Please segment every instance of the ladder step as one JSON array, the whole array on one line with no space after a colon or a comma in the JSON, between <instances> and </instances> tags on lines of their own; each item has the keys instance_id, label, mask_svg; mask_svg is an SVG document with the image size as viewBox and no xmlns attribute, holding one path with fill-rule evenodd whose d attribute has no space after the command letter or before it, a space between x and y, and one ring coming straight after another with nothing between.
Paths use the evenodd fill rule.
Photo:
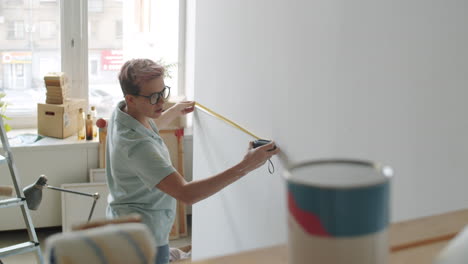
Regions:
<instances>
[{"instance_id":1,"label":"ladder step","mask_svg":"<svg viewBox=\"0 0 468 264\"><path fill-rule=\"evenodd\" d=\"M0 248L0 257L7 257L11 255L19 254L28 252L36 250L39 246L39 243L32 242L30 241L31 242L26 242L14 245L8 247Z\"/></svg>"},{"instance_id":2,"label":"ladder step","mask_svg":"<svg viewBox=\"0 0 468 264\"><path fill-rule=\"evenodd\" d=\"M12 207L13 206L18 206L22 205L26 203L26 200L21 198L12 198L8 199L0 200L0 208Z\"/></svg>"},{"instance_id":3,"label":"ladder step","mask_svg":"<svg viewBox=\"0 0 468 264\"><path fill-rule=\"evenodd\" d=\"M0 155L0 164L6 163L7 161L7 160L4 156Z\"/></svg>"}]
</instances>

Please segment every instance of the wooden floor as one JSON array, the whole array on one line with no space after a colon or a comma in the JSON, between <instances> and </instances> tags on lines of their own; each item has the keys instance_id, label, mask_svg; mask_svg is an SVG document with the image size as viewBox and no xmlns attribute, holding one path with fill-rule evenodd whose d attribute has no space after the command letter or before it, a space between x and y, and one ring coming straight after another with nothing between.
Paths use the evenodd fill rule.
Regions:
<instances>
[{"instance_id":1,"label":"wooden floor","mask_svg":"<svg viewBox=\"0 0 468 264\"><path fill-rule=\"evenodd\" d=\"M26 230L16 230L14 231L4 231L0 232L0 247L4 247L13 245L19 243L25 242L29 240L28 234ZM35 253L30 252L24 254L16 255L5 258L2 258L3 264L30 264L36 263ZM45 228L35 229L40 242L42 251L44 252L45 239L49 236L61 232L61 227L54 227L50 228Z\"/></svg>"}]
</instances>

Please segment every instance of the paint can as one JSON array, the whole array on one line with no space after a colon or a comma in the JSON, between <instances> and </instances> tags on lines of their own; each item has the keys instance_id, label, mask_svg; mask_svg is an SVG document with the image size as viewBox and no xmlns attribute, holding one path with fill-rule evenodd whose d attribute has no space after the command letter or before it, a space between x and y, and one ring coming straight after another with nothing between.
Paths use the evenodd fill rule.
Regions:
<instances>
[{"instance_id":1,"label":"paint can","mask_svg":"<svg viewBox=\"0 0 468 264\"><path fill-rule=\"evenodd\" d=\"M288 215L288 250L289 264L313 263L344 264L387 264L389 255L388 234L390 207L390 185L393 171L390 167L367 161L347 159L324 159L297 164L286 170L284 175L287 183Z\"/></svg>"}]
</instances>

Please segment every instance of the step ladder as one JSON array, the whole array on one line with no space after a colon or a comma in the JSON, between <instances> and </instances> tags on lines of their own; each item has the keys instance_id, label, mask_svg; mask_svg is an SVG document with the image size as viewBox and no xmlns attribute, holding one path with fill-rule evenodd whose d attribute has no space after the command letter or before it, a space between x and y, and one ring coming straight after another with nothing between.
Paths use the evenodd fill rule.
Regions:
<instances>
[{"instance_id":1,"label":"step ladder","mask_svg":"<svg viewBox=\"0 0 468 264\"><path fill-rule=\"evenodd\" d=\"M16 193L16 197L2 200L0 200L0 209L15 206L20 207L29 236L30 241L25 242L2 248L0 248L0 262L1 264L1 259L12 255L20 254L35 251L38 263L43 264L44 262L38 239L35 230L24 196L19 179L16 167L14 162L12 152L8 140L2 117L0 115L0 136L2 144L4 156L0 156L0 166L8 165L12 180ZM0 177L4 177L4 175L0 175ZM1 220L1 213L0 215L0 222Z\"/></svg>"}]
</instances>

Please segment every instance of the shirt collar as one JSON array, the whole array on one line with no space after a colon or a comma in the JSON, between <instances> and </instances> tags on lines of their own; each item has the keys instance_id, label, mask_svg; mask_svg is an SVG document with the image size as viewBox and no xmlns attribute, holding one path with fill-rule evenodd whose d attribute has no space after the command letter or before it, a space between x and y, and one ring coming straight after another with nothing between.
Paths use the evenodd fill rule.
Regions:
<instances>
[{"instance_id":1,"label":"shirt collar","mask_svg":"<svg viewBox=\"0 0 468 264\"><path fill-rule=\"evenodd\" d=\"M134 130L139 133L145 135L149 136L153 138L158 138L159 134L159 131L156 125L152 119L149 120L149 123L153 130L152 132L148 129L136 119L125 112L121 109L126 105L125 101L120 101L117 105L115 120L115 121L128 128Z\"/></svg>"}]
</instances>

